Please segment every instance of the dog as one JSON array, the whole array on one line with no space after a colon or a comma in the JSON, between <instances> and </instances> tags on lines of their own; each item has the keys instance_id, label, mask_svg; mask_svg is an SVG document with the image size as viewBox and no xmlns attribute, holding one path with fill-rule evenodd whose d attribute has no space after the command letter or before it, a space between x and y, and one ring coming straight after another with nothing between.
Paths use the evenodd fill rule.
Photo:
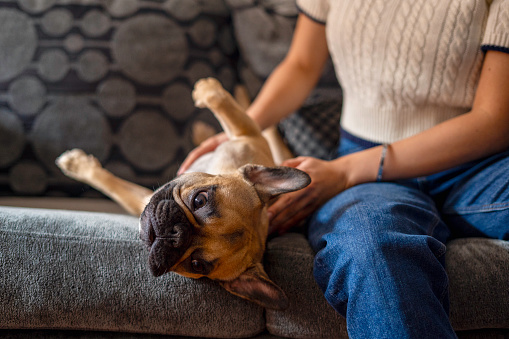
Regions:
<instances>
[{"instance_id":1,"label":"dog","mask_svg":"<svg viewBox=\"0 0 509 339\"><path fill-rule=\"evenodd\" d=\"M187 172L178 176L154 192L150 190L119 178L103 168L96 158L77 149L64 152L56 161L57 166L69 177L88 184L111 198L132 214L140 217L140 237L149 249L148 265L152 274L157 277L171 271L192 279L207 277L218 282L230 293L249 300L269 309L285 309L288 305L288 299L282 289L269 279L262 265L262 259L268 234L268 224L267 207L281 194L299 190L310 184L310 177L304 172L293 168L276 166L269 145L256 123L250 119L241 106L221 85L215 78L200 79L195 85L192 95L196 106L211 109L229 139L212 152L198 159Z\"/></svg>"}]
</instances>

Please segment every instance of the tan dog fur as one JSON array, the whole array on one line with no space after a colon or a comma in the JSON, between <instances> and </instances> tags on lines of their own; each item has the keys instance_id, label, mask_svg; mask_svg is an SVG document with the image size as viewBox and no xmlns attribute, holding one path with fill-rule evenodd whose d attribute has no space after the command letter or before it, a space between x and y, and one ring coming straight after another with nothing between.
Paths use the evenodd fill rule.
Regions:
<instances>
[{"instance_id":1,"label":"tan dog fur","mask_svg":"<svg viewBox=\"0 0 509 339\"><path fill-rule=\"evenodd\" d=\"M80 150L71 150L61 155L55 162L67 176L88 184L110 197L133 215L141 216L140 225L141 237L152 246L152 271L156 276L171 271L192 278L200 278L204 276L217 281L230 292L269 308L281 309L286 307L288 302L284 292L269 279L261 264L268 230L267 208L271 200L278 195L305 187L311 179L305 174L297 170L275 166L269 145L256 124L245 114L244 110L215 79L209 78L198 81L192 94L197 107L208 107L214 114L230 139L214 151L197 160L189 170L155 192L116 177L102 167L96 159ZM192 236L182 235L179 227L176 237L186 243L186 249L179 259L165 266L165 253L174 249L165 247L160 251L155 250L157 238L164 242L167 238L154 235L161 223L159 219L172 218L158 212L163 199L171 196L173 207L184 213L190 228Z\"/></svg>"}]
</instances>

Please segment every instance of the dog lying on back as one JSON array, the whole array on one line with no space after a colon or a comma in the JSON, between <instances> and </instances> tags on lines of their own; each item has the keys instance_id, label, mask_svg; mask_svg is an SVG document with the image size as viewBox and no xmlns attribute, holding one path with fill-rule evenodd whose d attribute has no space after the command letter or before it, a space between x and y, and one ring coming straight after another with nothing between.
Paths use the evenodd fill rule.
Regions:
<instances>
[{"instance_id":1,"label":"dog lying on back","mask_svg":"<svg viewBox=\"0 0 509 339\"><path fill-rule=\"evenodd\" d=\"M154 192L116 177L102 167L96 158L77 149L65 152L55 162L67 176L90 185L110 197L132 214L140 216L140 237L149 249L148 265L153 275L158 276L168 272L175 272L186 277L195 278L207 277L218 282L231 293L271 309L285 309L288 304L288 299L282 290L269 279L262 266L262 259L268 232L267 209L273 199L281 194L305 188L311 181L306 173L293 168L275 166L269 146L258 127L245 113L241 107L216 79L208 78L197 82L192 95L196 106L209 108L215 115L229 139L214 151L198 159L187 172L177 177Z\"/></svg>"}]
</instances>

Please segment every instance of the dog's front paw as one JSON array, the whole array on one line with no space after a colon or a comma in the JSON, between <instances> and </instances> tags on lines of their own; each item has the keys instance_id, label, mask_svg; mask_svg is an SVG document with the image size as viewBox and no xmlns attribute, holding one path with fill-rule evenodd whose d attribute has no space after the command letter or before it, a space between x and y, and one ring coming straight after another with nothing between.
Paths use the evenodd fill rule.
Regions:
<instances>
[{"instance_id":1,"label":"dog's front paw","mask_svg":"<svg viewBox=\"0 0 509 339\"><path fill-rule=\"evenodd\" d=\"M100 162L92 155L88 155L80 149L73 149L65 152L56 159L55 163L62 171L67 176L79 181L85 182L89 181L92 177L95 171L102 168Z\"/></svg>"},{"instance_id":2,"label":"dog's front paw","mask_svg":"<svg viewBox=\"0 0 509 339\"><path fill-rule=\"evenodd\" d=\"M226 91L222 86L219 81L214 78L206 78L200 80L196 82L192 95L194 101L196 106L202 108L207 107L211 108L215 107L221 103L226 97L228 93Z\"/></svg>"}]
</instances>

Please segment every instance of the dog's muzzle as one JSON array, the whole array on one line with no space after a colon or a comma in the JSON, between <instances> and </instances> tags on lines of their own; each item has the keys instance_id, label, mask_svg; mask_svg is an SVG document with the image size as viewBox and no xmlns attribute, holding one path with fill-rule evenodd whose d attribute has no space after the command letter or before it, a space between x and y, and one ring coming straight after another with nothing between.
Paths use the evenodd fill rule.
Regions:
<instances>
[{"instance_id":1,"label":"dog's muzzle","mask_svg":"<svg viewBox=\"0 0 509 339\"><path fill-rule=\"evenodd\" d=\"M173 267L186 251L191 241L192 235L192 226L185 216L181 208L173 198L173 191L174 185L170 182L153 196L143 212L140 219L140 237L149 248L150 252L148 260L150 271L155 276L159 276L169 271Z\"/></svg>"}]
</instances>

